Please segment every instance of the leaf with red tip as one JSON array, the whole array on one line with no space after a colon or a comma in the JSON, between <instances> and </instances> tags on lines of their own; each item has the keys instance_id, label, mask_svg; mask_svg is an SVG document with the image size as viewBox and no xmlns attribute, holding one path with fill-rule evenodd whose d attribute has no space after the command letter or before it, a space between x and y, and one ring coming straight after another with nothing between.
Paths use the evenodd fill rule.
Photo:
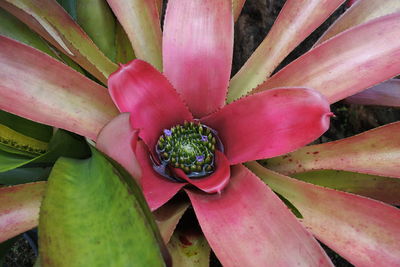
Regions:
<instances>
[{"instance_id":1,"label":"leaf with red tip","mask_svg":"<svg viewBox=\"0 0 400 267\"><path fill-rule=\"evenodd\" d=\"M368 197L394 205L400 205L400 179L389 177L387 177L350 172L333 170L321 170L317 171L312 171L290 175L296 178L309 183L347 192Z\"/></svg>"},{"instance_id":2,"label":"leaf with red tip","mask_svg":"<svg viewBox=\"0 0 400 267\"><path fill-rule=\"evenodd\" d=\"M163 205L173 197L186 183L180 183L171 181L161 176L154 171L152 163L150 157L149 151L144 143L139 141L137 145L136 154L137 158L142 169L142 176L140 180L143 192L151 211L153 211L157 209Z\"/></svg>"},{"instance_id":3,"label":"leaf with red tip","mask_svg":"<svg viewBox=\"0 0 400 267\"><path fill-rule=\"evenodd\" d=\"M125 65L121 65L120 69L110 76L108 83L111 96L121 112L131 112L131 121L132 127L139 130L139 135L145 142L152 151L163 129L168 129L177 124L182 124L185 120L192 121L192 115L180 98L178 94L173 88L165 77L153 67L149 64L140 60L135 60Z\"/></svg>"},{"instance_id":4,"label":"leaf with red tip","mask_svg":"<svg viewBox=\"0 0 400 267\"><path fill-rule=\"evenodd\" d=\"M179 221L189 206L189 204L185 201L170 201L164 205L153 212L154 217L160 231L162 238L167 245Z\"/></svg>"},{"instance_id":5,"label":"leaf with red tip","mask_svg":"<svg viewBox=\"0 0 400 267\"><path fill-rule=\"evenodd\" d=\"M387 81L365 90L359 93L346 98L345 101L352 104L373 105L387 106L394 107L400 107L400 79L392 79Z\"/></svg>"},{"instance_id":6,"label":"leaf with red tip","mask_svg":"<svg viewBox=\"0 0 400 267\"><path fill-rule=\"evenodd\" d=\"M180 229L175 232L167 246L172 258L173 266L176 267L210 267L210 248L205 238L201 232L200 233L192 229Z\"/></svg>"},{"instance_id":7,"label":"leaf with red tip","mask_svg":"<svg viewBox=\"0 0 400 267\"><path fill-rule=\"evenodd\" d=\"M252 92L259 92L268 89L285 86L303 86L312 88L320 92L327 97L329 102L333 103L363 90L369 87L384 81L400 73L400 42L398 37L400 33L400 11L395 14L384 16L348 30L327 41L308 52L284 68Z\"/></svg>"},{"instance_id":8,"label":"leaf with red tip","mask_svg":"<svg viewBox=\"0 0 400 267\"><path fill-rule=\"evenodd\" d=\"M232 175L230 183L221 194L210 195L186 189L203 232L217 257L224 266L294 266L300 263L310 266L331 266L329 260L315 239L306 231L278 197L259 179L242 165L232 167Z\"/></svg>"},{"instance_id":9,"label":"leaf with red tip","mask_svg":"<svg viewBox=\"0 0 400 267\"><path fill-rule=\"evenodd\" d=\"M116 70L117 65L107 58L79 26L59 4L53 0L39 0L35 1L27 0L6 0L0 2L0 6L11 13L22 21L53 45L84 68L94 76L105 84L109 75Z\"/></svg>"},{"instance_id":10,"label":"leaf with red tip","mask_svg":"<svg viewBox=\"0 0 400 267\"><path fill-rule=\"evenodd\" d=\"M273 26L266 37L242 68L232 79L229 86L228 102L232 102L249 92L267 79L283 59L298 45L320 25L345 1L343 0L287 0Z\"/></svg>"},{"instance_id":11,"label":"leaf with red tip","mask_svg":"<svg viewBox=\"0 0 400 267\"><path fill-rule=\"evenodd\" d=\"M118 113L105 88L92 81L63 64L47 55L42 53L37 50L5 37L0 37L0 108L6 111L35 121L71 131L95 140L100 129Z\"/></svg>"},{"instance_id":12,"label":"leaf with red tip","mask_svg":"<svg viewBox=\"0 0 400 267\"><path fill-rule=\"evenodd\" d=\"M353 7L346 11L340 18L336 20L324 34L317 42L314 46L319 44L348 29L376 18L400 11L400 1L396 0L368 0L356 1L348 1L348 5Z\"/></svg>"},{"instance_id":13,"label":"leaf with red tip","mask_svg":"<svg viewBox=\"0 0 400 267\"><path fill-rule=\"evenodd\" d=\"M286 155L271 159L266 160L266 166L273 170L286 175L313 170L317 170L328 169L350 171L376 175L400 178L400 122L396 122L363 133L349 138L317 145L308 146Z\"/></svg>"},{"instance_id":14,"label":"leaf with red tip","mask_svg":"<svg viewBox=\"0 0 400 267\"><path fill-rule=\"evenodd\" d=\"M220 193L225 187L228 184L230 176L230 165L228 160L222 152L215 150L215 160L216 170L210 175L206 177L199 179L191 179L187 177L183 170L177 168L173 170L178 176L194 186L207 193Z\"/></svg>"},{"instance_id":15,"label":"leaf with red tip","mask_svg":"<svg viewBox=\"0 0 400 267\"><path fill-rule=\"evenodd\" d=\"M164 72L166 76L182 97L195 117L199 118L216 110L224 105L231 69L233 46L233 31L232 0L226 0L217 1L211 0L192 0L188 1L170 0L168 3L165 20L163 40L163 52Z\"/></svg>"},{"instance_id":16,"label":"leaf with red tip","mask_svg":"<svg viewBox=\"0 0 400 267\"><path fill-rule=\"evenodd\" d=\"M116 161L120 164L138 181L141 176L141 170L138 162L134 153L136 145L138 135L138 131L131 128L129 120L130 114L128 113L123 113L115 118L106 125L101 131L97 138L96 147L104 153Z\"/></svg>"},{"instance_id":17,"label":"leaf with red tip","mask_svg":"<svg viewBox=\"0 0 400 267\"><path fill-rule=\"evenodd\" d=\"M46 182L35 182L37 183L32 183L14 186L0 188L0 243L6 240L37 226L38 222L40 204L46 187Z\"/></svg>"},{"instance_id":18,"label":"leaf with red tip","mask_svg":"<svg viewBox=\"0 0 400 267\"><path fill-rule=\"evenodd\" d=\"M224 146L226 155L232 165L239 163L258 159L271 157L292 151L311 142L317 138L327 130L329 126L329 117L331 116L329 105L325 99L316 91L304 88L279 88L243 98L206 117L201 120L204 124L208 125L216 130Z\"/></svg>"},{"instance_id":19,"label":"leaf with red tip","mask_svg":"<svg viewBox=\"0 0 400 267\"><path fill-rule=\"evenodd\" d=\"M147 61L160 71L162 70L161 41L161 36L162 36L157 4L155 0L106 0L122 25L130 40L137 58Z\"/></svg>"},{"instance_id":20,"label":"leaf with red tip","mask_svg":"<svg viewBox=\"0 0 400 267\"><path fill-rule=\"evenodd\" d=\"M398 266L400 257L400 210L393 207L377 201L347 193L317 186L303 182L272 172L255 162L246 164L275 191L282 195L295 205L303 216L302 222L317 238L356 266Z\"/></svg>"}]
</instances>

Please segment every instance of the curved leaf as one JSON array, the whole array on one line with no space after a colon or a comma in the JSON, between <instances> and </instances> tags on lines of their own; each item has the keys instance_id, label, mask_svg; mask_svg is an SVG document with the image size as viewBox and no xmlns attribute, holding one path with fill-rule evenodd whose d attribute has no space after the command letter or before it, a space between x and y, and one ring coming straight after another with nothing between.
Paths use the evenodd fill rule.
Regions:
<instances>
[{"instance_id":1,"label":"curved leaf","mask_svg":"<svg viewBox=\"0 0 400 267\"><path fill-rule=\"evenodd\" d=\"M61 128L95 139L100 129L118 113L105 88L72 70L56 60L34 49L5 37L0 37L0 84L0 108L7 111L32 120Z\"/></svg>"},{"instance_id":2,"label":"curved leaf","mask_svg":"<svg viewBox=\"0 0 400 267\"><path fill-rule=\"evenodd\" d=\"M117 69L117 66L103 54L79 26L57 2L53 0L40 0L36 1L24 0L6 0L0 2L0 6L8 11L17 17L58 49L64 53L105 84L109 75Z\"/></svg>"},{"instance_id":3,"label":"curved leaf","mask_svg":"<svg viewBox=\"0 0 400 267\"><path fill-rule=\"evenodd\" d=\"M317 186L284 176L268 170L257 163L253 162L246 165L274 190L281 194L296 206L303 216L302 223L320 240L356 266L394 266L398 265L400 257L400 229L399 225L400 219L400 210L396 208L377 201L347 193Z\"/></svg>"},{"instance_id":4,"label":"curved leaf","mask_svg":"<svg viewBox=\"0 0 400 267\"><path fill-rule=\"evenodd\" d=\"M162 66L161 43L162 35L157 3L153 0L107 0L114 13L122 25L130 40L135 53L138 59L141 59L151 64L160 71L162 70Z\"/></svg>"},{"instance_id":5,"label":"curved leaf","mask_svg":"<svg viewBox=\"0 0 400 267\"><path fill-rule=\"evenodd\" d=\"M154 222L139 188L125 171L113 167L100 153L93 149L91 158L84 160L76 160L64 158L57 161L49 178L48 187L40 210L39 229L39 241L41 262L42 266L95 266L108 265L128 266L134 263L139 266L164 266L161 250L162 242ZM64 256L60 257L59 251L63 251Z\"/></svg>"},{"instance_id":6,"label":"curved leaf","mask_svg":"<svg viewBox=\"0 0 400 267\"><path fill-rule=\"evenodd\" d=\"M37 182L34 183L0 188L0 243L8 239L26 231L38 225L38 221L39 209L46 185L46 182Z\"/></svg>"},{"instance_id":7,"label":"curved leaf","mask_svg":"<svg viewBox=\"0 0 400 267\"><path fill-rule=\"evenodd\" d=\"M400 73L400 39L397 37L400 33L400 11L371 21L348 30L327 41L313 49L288 65L253 91L253 93L282 86L303 86L315 89L325 95L331 104L363 90L369 87L384 81Z\"/></svg>"},{"instance_id":8,"label":"curved leaf","mask_svg":"<svg viewBox=\"0 0 400 267\"><path fill-rule=\"evenodd\" d=\"M230 83L227 101L231 102L239 98L249 92L267 79L282 60L299 44L320 25L328 18L330 14L344 2L344 0L287 0L273 26L267 36L236 75L232 78ZM293 86L302 86L302 84L297 84Z\"/></svg>"},{"instance_id":9,"label":"curved leaf","mask_svg":"<svg viewBox=\"0 0 400 267\"><path fill-rule=\"evenodd\" d=\"M266 160L265 163L268 168L283 174L288 175L313 170L319 170L326 169L350 171L376 175L400 178L400 122L396 122L363 133L349 138L317 145L306 146L294 152L278 157Z\"/></svg>"},{"instance_id":10,"label":"curved leaf","mask_svg":"<svg viewBox=\"0 0 400 267\"><path fill-rule=\"evenodd\" d=\"M373 19L386 15L400 11L400 1L396 0L361 0L363 1L358 1L330 26L330 27L316 43L315 46L350 28L366 22Z\"/></svg>"}]
</instances>

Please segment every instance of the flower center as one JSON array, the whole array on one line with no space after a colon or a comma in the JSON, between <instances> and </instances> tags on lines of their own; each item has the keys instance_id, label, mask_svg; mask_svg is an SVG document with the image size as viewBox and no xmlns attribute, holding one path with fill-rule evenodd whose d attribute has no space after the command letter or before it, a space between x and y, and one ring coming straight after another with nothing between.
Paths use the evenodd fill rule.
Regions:
<instances>
[{"instance_id":1,"label":"flower center","mask_svg":"<svg viewBox=\"0 0 400 267\"><path fill-rule=\"evenodd\" d=\"M161 165L154 166L154 169L163 176L177 181L181 180L171 173L171 168L178 168L184 171L189 178L200 178L210 175L215 170L214 159L215 149L222 150L222 145L217 136L215 131L209 127L196 122L186 122L182 125L177 125L169 129L165 129L159 138L155 149Z\"/></svg>"}]
</instances>

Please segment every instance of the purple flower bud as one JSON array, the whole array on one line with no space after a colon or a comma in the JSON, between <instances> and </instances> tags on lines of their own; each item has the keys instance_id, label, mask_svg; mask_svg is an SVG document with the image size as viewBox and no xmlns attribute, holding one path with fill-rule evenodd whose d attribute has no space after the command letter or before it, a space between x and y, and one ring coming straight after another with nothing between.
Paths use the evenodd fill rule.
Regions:
<instances>
[{"instance_id":1,"label":"purple flower bud","mask_svg":"<svg viewBox=\"0 0 400 267\"><path fill-rule=\"evenodd\" d=\"M204 156L202 155L198 156L196 156L196 160L197 162L201 162L204 161Z\"/></svg>"},{"instance_id":2,"label":"purple flower bud","mask_svg":"<svg viewBox=\"0 0 400 267\"><path fill-rule=\"evenodd\" d=\"M166 136L171 136L172 135L172 131L167 129L165 129L164 132Z\"/></svg>"}]
</instances>

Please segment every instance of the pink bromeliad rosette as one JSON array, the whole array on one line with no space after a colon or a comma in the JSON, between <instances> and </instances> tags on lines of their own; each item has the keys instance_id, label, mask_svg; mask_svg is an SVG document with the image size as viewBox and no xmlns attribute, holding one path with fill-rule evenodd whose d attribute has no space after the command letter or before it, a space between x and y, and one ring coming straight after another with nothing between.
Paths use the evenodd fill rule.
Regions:
<instances>
[{"instance_id":1,"label":"pink bromeliad rosette","mask_svg":"<svg viewBox=\"0 0 400 267\"><path fill-rule=\"evenodd\" d=\"M308 88L278 88L250 95L228 105L225 102L231 70L233 43L233 20L229 1L223 1L213 10L206 9L209 5L203 4L175 8L179 1L170 1L165 20L163 36L163 74L143 60L135 60L121 67L109 77L108 85L111 97L122 114L107 125L98 137L97 143L100 148L122 164L136 177L140 177L140 183L151 210L155 210L162 206L184 187L189 197L205 236L222 263L243 262L251 261L261 263L274 255L273 250L260 252L253 243L256 235L268 236L273 242L286 242L282 237L296 233L302 246L313 251L308 262L330 262L319 245L301 225L274 193L258 178L240 163L277 156L292 151L313 141L328 129L331 113L326 99L318 92ZM238 255L237 250L250 244L250 250ZM286 233L278 238L270 233L275 231ZM282 220L291 221L274 229L274 225L280 224ZM273 218L265 212L275 212L280 215ZM223 229L237 229L234 234ZM287 263L298 258L291 256ZM215 11L215 16L207 14ZM187 5L184 1L178 5Z\"/></svg>"}]
</instances>

